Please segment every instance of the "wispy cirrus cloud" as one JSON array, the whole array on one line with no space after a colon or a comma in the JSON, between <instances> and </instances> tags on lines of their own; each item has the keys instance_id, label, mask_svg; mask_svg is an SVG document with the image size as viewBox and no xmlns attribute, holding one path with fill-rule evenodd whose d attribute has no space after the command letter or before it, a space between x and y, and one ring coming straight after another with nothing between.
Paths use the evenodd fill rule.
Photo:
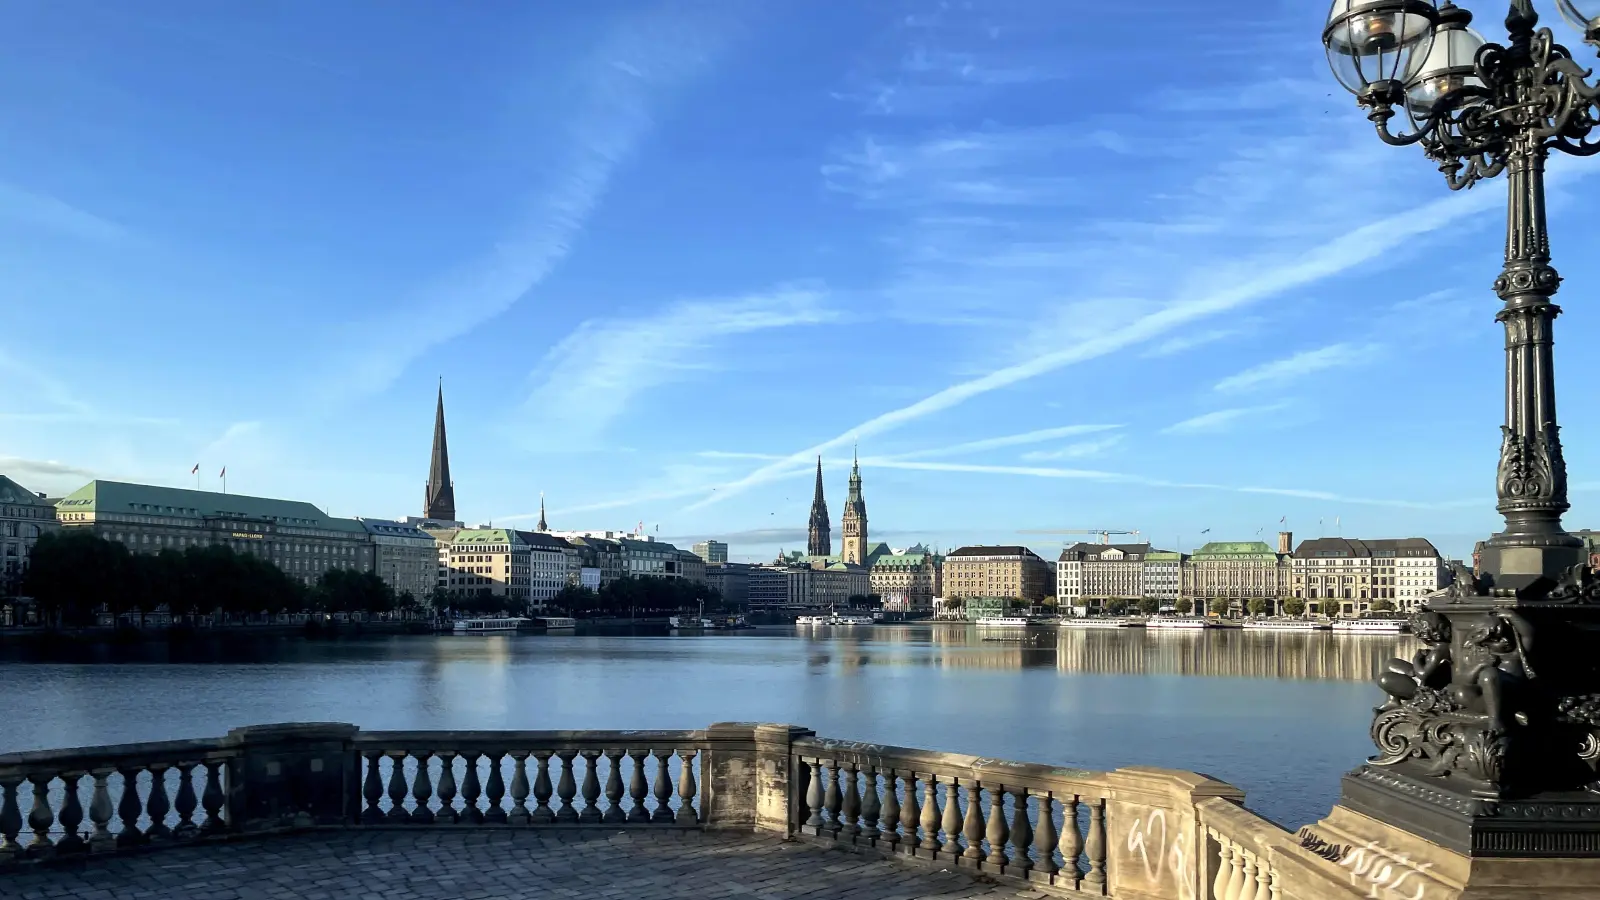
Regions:
<instances>
[{"instance_id":1,"label":"wispy cirrus cloud","mask_svg":"<svg viewBox=\"0 0 1600 900\"><path fill-rule=\"evenodd\" d=\"M7 220L31 228L37 228L83 240L102 242L115 241L126 237L128 233L123 226L49 195L31 191L15 185L0 182L0 220Z\"/></svg>"},{"instance_id":2,"label":"wispy cirrus cloud","mask_svg":"<svg viewBox=\"0 0 1600 900\"><path fill-rule=\"evenodd\" d=\"M705 352L727 339L757 332L834 322L838 313L826 305L823 291L784 286L767 293L720 299L684 301L670 305L654 315L586 321L548 352L536 375L537 383L525 405L525 414L541 426L554 427L564 445L594 434L623 412L637 395L665 384L682 381L717 368L716 355Z\"/></svg>"},{"instance_id":3,"label":"wispy cirrus cloud","mask_svg":"<svg viewBox=\"0 0 1600 900\"><path fill-rule=\"evenodd\" d=\"M1226 340L1246 333L1240 328L1216 328L1201 330L1193 333L1174 336L1158 343L1146 350L1142 355L1147 358L1169 356L1210 344Z\"/></svg>"},{"instance_id":4,"label":"wispy cirrus cloud","mask_svg":"<svg viewBox=\"0 0 1600 900\"><path fill-rule=\"evenodd\" d=\"M1217 410L1192 417L1173 424L1161 429L1161 433L1174 434L1220 433L1245 420L1288 408L1286 403L1273 404Z\"/></svg>"},{"instance_id":5,"label":"wispy cirrus cloud","mask_svg":"<svg viewBox=\"0 0 1600 900\"><path fill-rule=\"evenodd\" d=\"M627 163L654 127L657 113L716 58L735 27L728 15L669 4L622 20L576 66L569 79L579 97L574 118L555 127L550 137L562 148L544 183L530 187L521 214L494 246L425 286L380 319L351 326L334 363L341 377L319 379L319 394L331 387L334 402L380 391L431 348L468 333L505 312L539 284L565 259L604 197L617 169Z\"/></svg>"},{"instance_id":6,"label":"wispy cirrus cloud","mask_svg":"<svg viewBox=\"0 0 1600 900\"><path fill-rule=\"evenodd\" d=\"M939 447L928 448L900 453L879 459L905 460L937 456L950 456L1042 442L1072 436L1091 434L1114 430L1124 426L1118 424L1080 424L1043 429L1024 433L994 437Z\"/></svg>"},{"instance_id":7,"label":"wispy cirrus cloud","mask_svg":"<svg viewBox=\"0 0 1600 900\"><path fill-rule=\"evenodd\" d=\"M1021 455L1024 461L1042 461L1091 458L1102 454L1121 443L1125 436L1118 434L1096 440L1076 442L1057 449L1029 451Z\"/></svg>"},{"instance_id":8,"label":"wispy cirrus cloud","mask_svg":"<svg viewBox=\"0 0 1600 900\"><path fill-rule=\"evenodd\" d=\"M1221 392L1235 392L1248 390L1267 385L1274 386L1321 371L1355 366L1371 361L1381 349L1376 345L1364 344L1339 343L1311 350L1302 351L1287 357L1258 365L1222 379L1215 384L1214 390Z\"/></svg>"}]
</instances>

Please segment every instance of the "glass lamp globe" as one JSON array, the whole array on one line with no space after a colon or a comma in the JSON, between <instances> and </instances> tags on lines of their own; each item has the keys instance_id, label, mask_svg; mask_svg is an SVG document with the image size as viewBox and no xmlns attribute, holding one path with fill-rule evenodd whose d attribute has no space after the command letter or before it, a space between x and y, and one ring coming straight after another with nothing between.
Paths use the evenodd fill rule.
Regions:
<instances>
[{"instance_id":1,"label":"glass lamp globe","mask_svg":"<svg viewBox=\"0 0 1600 900\"><path fill-rule=\"evenodd\" d=\"M1600 41L1600 0L1557 0L1557 4L1563 17L1590 42Z\"/></svg>"},{"instance_id":2,"label":"glass lamp globe","mask_svg":"<svg viewBox=\"0 0 1600 900\"><path fill-rule=\"evenodd\" d=\"M1323 37L1330 66L1339 82L1352 93L1362 95L1375 85L1408 83L1415 78L1429 52L1440 16L1434 0L1333 0Z\"/></svg>"},{"instance_id":3,"label":"glass lamp globe","mask_svg":"<svg viewBox=\"0 0 1600 900\"><path fill-rule=\"evenodd\" d=\"M1484 38L1467 26L1471 14L1451 8L1436 31L1432 43L1415 76L1406 86L1406 106L1414 121L1421 123L1431 117L1441 98L1466 86L1483 87L1483 83L1476 73L1474 63L1478 51L1485 43ZM1461 15L1450 15L1451 11Z\"/></svg>"}]
</instances>

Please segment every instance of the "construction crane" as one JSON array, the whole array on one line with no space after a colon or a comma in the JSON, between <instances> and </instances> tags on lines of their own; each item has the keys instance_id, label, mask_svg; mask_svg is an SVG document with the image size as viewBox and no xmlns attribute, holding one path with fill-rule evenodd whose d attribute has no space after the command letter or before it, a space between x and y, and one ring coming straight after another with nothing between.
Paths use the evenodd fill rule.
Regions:
<instances>
[{"instance_id":1,"label":"construction crane","mask_svg":"<svg viewBox=\"0 0 1600 900\"><path fill-rule=\"evenodd\" d=\"M1099 535L1101 544L1109 544L1111 535L1119 535L1138 536L1141 532L1136 530L1088 529L1055 530L1031 529L1033 530L1019 530L1019 534L1079 535Z\"/></svg>"}]
</instances>

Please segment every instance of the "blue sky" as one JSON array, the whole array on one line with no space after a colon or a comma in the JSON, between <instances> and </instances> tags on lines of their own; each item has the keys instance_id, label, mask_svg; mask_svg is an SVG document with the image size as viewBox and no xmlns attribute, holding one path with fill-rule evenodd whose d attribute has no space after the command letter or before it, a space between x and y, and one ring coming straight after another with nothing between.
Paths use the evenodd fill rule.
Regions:
<instances>
[{"instance_id":1,"label":"blue sky","mask_svg":"<svg viewBox=\"0 0 1600 900\"><path fill-rule=\"evenodd\" d=\"M1052 2L382 2L142 5L17 0L0 8L0 468L38 491L68 492L92 477L135 480L214 488L225 465L231 491L310 500L340 516L420 513L436 383L444 378L458 506L466 520L531 525L544 490L555 528L648 528L666 538L726 537L740 559L802 546L815 455L825 456L832 513L840 514L852 444L859 441L873 536L894 544L1026 541L1049 554L1060 544L1018 529L1133 528L1162 546L1271 535L1283 517L1299 537L1427 535L1455 554L1491 531L1503 364L1492 284L1502 246L1503 181L1453 196L1419 151L1384 147L1326 68L1319 41L1323 4L1266 2L1239 19L1173 0L1086 22L1078 5ZM1576 351L1600 335L1600 265L1582 253L1596 191L1589 165L1553 161L1551 220L1566 309L1556 332L1575 527L1597 524L1600 435ZM1475 3L1486 29L1504 12Z\"/></svg>"}]
</instances>

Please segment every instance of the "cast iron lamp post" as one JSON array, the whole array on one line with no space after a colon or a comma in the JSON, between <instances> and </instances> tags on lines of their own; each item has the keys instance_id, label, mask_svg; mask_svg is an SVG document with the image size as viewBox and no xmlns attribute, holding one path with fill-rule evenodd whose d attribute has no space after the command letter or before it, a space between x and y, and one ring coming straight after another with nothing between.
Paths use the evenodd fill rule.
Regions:
<instances>
[{"instance_id":1,"label":"cast iron lamp post","mask_svg":"<svg viewBox=\"0 0 1600 900\"><path fill-rule=\"evenodd\" d=\"M1477 575L1458 566L1454 585L1428 598L1412 626L1427 648L1410 660L1394 660L1379 682L1390 697L1376 712L1371 732L1380 754L1345 778L1341 804L1473 856L1600 856L1600 579L1587 567L1583 543L1562 527L1561 516L1569 508L1554 389L1552 325L1560 309L1550 301L1562 281L1550 262L1545 206L1544 166L1551 149L1582 157L1600 152L1600 90L1587 83L1587 72L1538 20L1531 0L1511 0L1505 44L1488 43L1470 27L1471 13L1443 0L1335 0L1322 37L1335 75L1356 97L1384 143L1420 146L1456 191L1506 173L1509 193L1505 263L1494 284L1506 337L1506 404L1496 488L1505 527L1486 542ZM1600 48L1600 0L1557 0L1563 14Z\"/></svg>"}]
</instances>

